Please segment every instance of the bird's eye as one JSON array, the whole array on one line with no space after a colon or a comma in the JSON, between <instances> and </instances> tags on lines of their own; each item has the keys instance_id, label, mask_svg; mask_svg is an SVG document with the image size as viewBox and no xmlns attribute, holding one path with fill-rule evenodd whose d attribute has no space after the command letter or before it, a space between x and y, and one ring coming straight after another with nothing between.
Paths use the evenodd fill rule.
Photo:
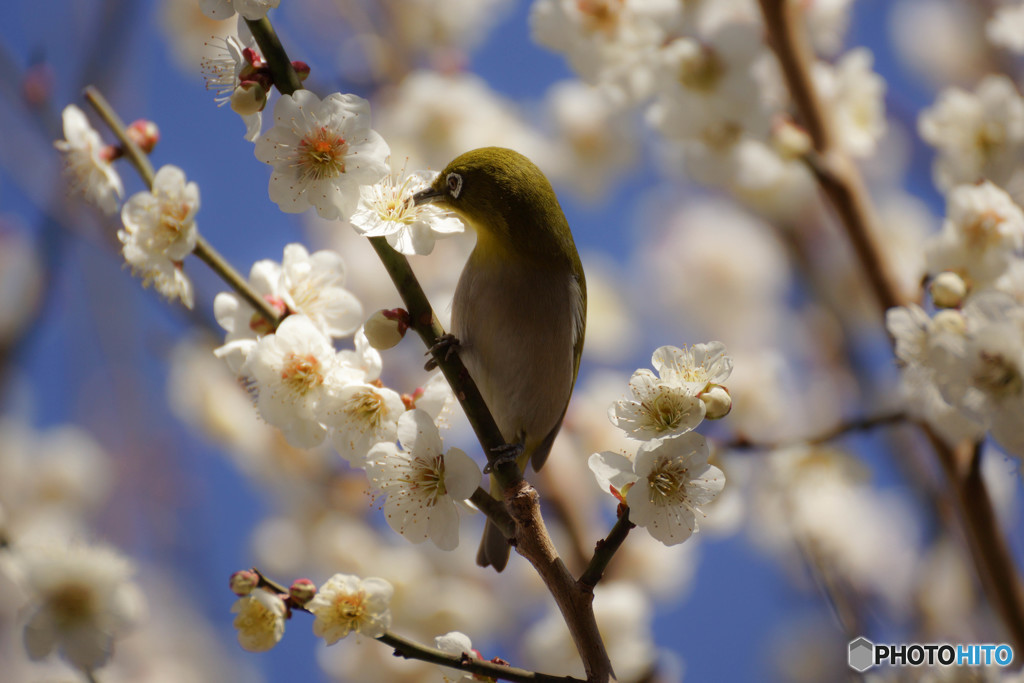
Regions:
<instances>
[{"instance_id":1,"label":"bird's eye","mask_svg":"<svg viewBox=\"0 0 1024 683\"><path fill-rule=\"evenodd\" d=\"M461 175L457 173L449 173L446 177L446 181L451 195L454 200L458 198L462 188L463 180Z\"/></svg>"}]
</instances>

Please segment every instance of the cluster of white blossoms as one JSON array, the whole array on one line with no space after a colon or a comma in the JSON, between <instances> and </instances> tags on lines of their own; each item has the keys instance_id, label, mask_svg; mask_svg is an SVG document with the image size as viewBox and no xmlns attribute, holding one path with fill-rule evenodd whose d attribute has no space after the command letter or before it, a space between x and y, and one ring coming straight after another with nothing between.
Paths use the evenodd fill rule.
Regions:
<instances>
[{"instance_id":1,"label":"cluster of white blossoms","mask_svg":"<svg viewBox=\"0 0 1024 683\"><path fill-rule=\"evenodd\" d=\"M293 584L287 596L258 584L257 578L250 570L234 574L231 587L240 595L231 610L236 616L233 623L241 646L252 653L272 649L283 637L286 620L291 616L291 606L303 608L314 616L313 633L331 645L353 633L369 638L378 638L386 633L391 623L390 602L394 592L393 586L387 580L375 577L362 579L355 575L335 574L317 589L310 581L301 578Z\"/></svg>"},{"instance_id":2,"label":"cluster of white blossoms","mask_svg":"<svg viewBox=\"0 0 1024 683\"><path fill-rule=\"evenodd\" d=\"M979 184L956 186L947 195L947 216L941 232L929 238L925 246L933 313L914 304L889 310L887 317L888 329L896 341L896 354L903 367L903 384L908 396L907 407L952 443L981 438L986 432L1009 453L1024 456L1024 430L1019 419L1024 412L1024 281L1024 212L1006 192L987 180Z\"/></svg>"},{"instance_id":3,"label":"cluster of white blossoms","mask_svg":"<svg viewBox=\"0 0 1024 683\"><path fill-rule=\"evenodd\" d=\"M382 368L380 353L370 345L360 326L362 306L344 286L344 265L339 254L325 250L310 255L300 244L287 245L282 264L264 260L253 265L249 284L284 318L276 330L247 303L233 293L220 293L213 302L217 319L227 333L225 344L216 351L246 381L264 421L280 429L289 444L301 448L313 448L329 438L338 453L353 467L365 469L374 490L385 496L385 516L393 528L414 543L429 539L446 551L457 547L459 523L457 504L467 499L480 484L481 471L467 455L456 448L444 453L436 420L443 414L451 393L440 374L407 400L379 381ZM332 341L354 334L354 349L336 350Z\"/></svg>"},{"instance_id":4,"label":"cluster of white blossoms","mask_svg":"<svg viewBox=\"0 0 1024 683\"><path fill-rule=\"evenodd\" d=\"M774 55L764 39L765 31L757 4L749 0L709 3L682 3L636 0L536 0L531 11L531 26L536 42L564 54L580 79L603 90L624 111L634 107L646 109L646 122L672 143L670 163L681 162L689 175L699 182L722 187L764 213L797 212L813 197L806 170L796 160L810 149L806 135L788 121L789 98ZM832 63L816 60L812 67L822 101L833 111L837 141L851 156L869 156L886 130L883 99L885 82L873 72L871 52L860 47ZM812 40L825 52L834 53L847 24L848 2L802 4Z\"/></svg>"},{"instance_id":5,"label":"cluster of white blossoms","mask_svg":"<svg viewBox=\"0 0 1024 683\"><path fill-rule=\"evenodd\" d=\"M189 309L194 305L193 285L183 271L183 258L195 248L198 237L195 218L200 203L198 186L193 182L186 182L184 171L175 166L167 165L157 170L151 191L138 192L126 201L121 212L124 229L117 233L123 245L123 255L134 273L143 278L144 286L152 284L156 290L169 299L179 298Z\"/></svg>"},{"instance_id":6,"label":"cluster of white blossoms","mask_svg":"<svg viewBox=\"0 0 1024 683\"><path fill-rule=\"evenodd\" d=\"M646 369L638 369L629 381L633 398L616 402L609 410L609 419L632 439L641 441L638 451L631 456L609 451L592 454L588 463L602 487L629 507L630 521L647 529L654 538L668 545L683 543L698 527L696 515L704 515L701 507L711 502L724 488L725 476L720 469L708 463L710 453L704 437L692 431L706 418L719 420L729 412L732 403L722 383L731 375L732 361L721 342L712 342L683 349L667 346L656 349L651 361L658 374Z\"/></svg>"}]
</instances>

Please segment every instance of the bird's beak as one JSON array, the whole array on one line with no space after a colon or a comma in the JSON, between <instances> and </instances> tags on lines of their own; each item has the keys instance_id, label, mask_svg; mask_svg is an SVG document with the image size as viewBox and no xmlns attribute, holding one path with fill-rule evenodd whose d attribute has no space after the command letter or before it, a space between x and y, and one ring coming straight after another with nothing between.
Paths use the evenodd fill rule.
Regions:
<instances>
[{"instance_id":1,"label":"bird's beak","mask_svg":"<svg viewBox=\"0 0 1024 683\"><path fill-rule=\"evenodd\" d=\"M413 203L417 206L433 203L440 199L444 195L433 187L429 187L420 191L413 195Z\"/></svg>"}]
</instances>

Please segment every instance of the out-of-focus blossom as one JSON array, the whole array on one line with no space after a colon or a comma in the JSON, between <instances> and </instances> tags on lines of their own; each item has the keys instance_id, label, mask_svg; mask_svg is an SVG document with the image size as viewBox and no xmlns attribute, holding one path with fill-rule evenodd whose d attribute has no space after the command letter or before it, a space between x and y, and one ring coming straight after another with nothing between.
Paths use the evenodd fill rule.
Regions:
<instances>
[{"instance_id":1,"label":"out-of-focus blossom","mask_svg":"<svg viewBox=\"0 0 1024 683\"><path fill-rule=\"evenodd\" d=\"M857 48L845 54L833 67L820 62L815 65L814 75L816 87L824 100L830 104L839 144L853 157L867 157L873 155L879 141L885 133L886 125L884 101L885 81L872 70L873 56L867 48Z\"/></svg>"},{"instance_id":2,"label":"out-of-focus blossom","mask_svg":"<svg viewBox=\"0 0 1024 683\"><path fill-rule=\"evenodd\" d=\"M236 614L233 624L236 629L239 643L245 650L252 652L262 652L272 648L283 638L287 608L280 595L261 588L257 588L245 596L238 599L232 607L232 612Z\"/></svg>"},{"instance_id":3,"label":"out-of-focus blossom","mask_svg":"<svg viewBox=\"0 0 1024 683\"><path fill-rule=\"evenodd\" d=\"M13 215L0 215L0 292L18 292L17 296L7 296L0 299L0 347L9 344L25 329L38 305L43 281L43 273L40 257L28 236L27 228Z\"/></svg>"},{"instance_id":4,"label":"out-of-focus blossom","mask_svg":"<svg viewBox=\"0 0 1024 683\"><path fill-rule=\"evenodd\" d=\"M657 96L648 113L648 120L666 136L679 139L694 139L705 135L708 130L726 128L764 138L770 127L770 109L756 72L755 65L768 57L767 48L760 37L764 29L759 24L748 21L733 21L721 25L705 35L677 38L658 52Z\"/></svg>"},{"instance_id":5,"label":"out-of-focus blossom","mask_svg":"<svg viewBox=\"0 0 1024 683\"><path fill-rule=\"evenodd\" d=\"M986 178L1005 189L1014 197L1024 190L1024 178L1021 171L1021 160L1024 153L1024 102L1012 80L1003 75L988 75L980 82L973 93L956 88L949 88L941 92L935 104L921 113L918 124L919 133L924 140L936 148L937 156L933 168L934 181L941 190L948 192L956 186Z\"/></svg>"},{"instance_id":6,"label":"out-of-focus blossom","mask_svg":"<svg viewBox=\"0 0 1024 683\"><path fill-rule=\"evenodd\" d=\"M465 227L460 219L431 204L415 205L411 197L417 192L428 187L436 176L436 172L418 172L407 174L403 171L399 173L390 172L377 184L360 186L360 198L358 208L349 220L357 232L367 237L385 237L390 245L401 253L409 255L427 255L433 251L435 241L464 231Z\"/></svg>"},{"instance_id":7,"label":"out-of-focus blossom","mask_svg":"<svg viewBox=\"0 0 1024 683\"><path fill-rule=\"evenodd\" d=\"M259 20L266 16L269 9L276 8L281 0L199 0L199 6L202 12L210 18L219 20L231 18L236 12L247 20Z\"/></svg>"},{"instance_id":8,"label":"out-of-focus blossom","mask_svg":"<svg viewBox=\"0 0 1024 683\"><path fill-rule=\"evenodd\" d=\"M911 585L917 568L918 526L903 498L892 492L880 491L864 481L865 473L857 461L839 452L820 448L802 448L774 452L758 470L751 507L750 537L769 551L788 559L803 558L793 569L802 570L809 563L825 572L842 577L856 590L883 600L887 607L898 612L907 608Z\"/></svg>"},{"instance_id":9,"label":"out-of-focus blossom","mask_svg":"<svg viewBox=\"0 0 1024 683\"><path fill-rule=\"evenodd\" d=\"M588 199L600 200L614 180L635 162L639 144L630 110L615 101L603 89L573 80L555 83L545 95L549 121L553 125L557 150L552 168L553 179L567 184Z\"/></svg>"},{"instance_id":10,"label":"out-of-focus blossom","mask_svg":"<svg viewBox=\"0 0 1024 683\"><path fill-rule=\"evenodd\" d=\"M849 23L851 0L812 0L801 6L811 41L817 52L830 56L836 54L842 47L846 31Z\"/></svg>"},{"instance_id":11,"label":"out-of-focus blossom","mask_svg":"<svg viewBox=\"0 0 1024 683\"><path fill-rule=\"evenodd\" d=\"M643 443L633 460L619 454L607 452L592 455L588 463L605 490L611 488L630 507L630 521L647 529L651 536L667 545L682 543L698 530L697 514L703 515L702 507L712 501L724 489L725 479L723 471L708 463L709 452L705 439L693 432L675 438L651 441Z\"/></svg>"},{"instance_id":12,"label":"out-of-focus blossom","mask_svg":"<svg viewBox=\"0 0 1024 683\"><path fill-rule=\"evenodd\" d=\"M367 475L374 487L386 495L384 513L389 525L412 542L419 543L429 539L442 550L453 550L459 543L459 518L457 503L466 500L480 484L481 476L478 466L460 449L452 448L445 452L437 427L427 413L417 410L405 412L398 422L398 434L401 450L392 443L379 443L371 449L366 467Z\"/></svg>"},{"instance_id":13,"label":"out-of-focus blossom","mask_svg":"<svg viewBox=\"0 0 1024 683\"><path fill-rule=\"evenodd\" d=\"M71 191L82 196L108 214L114 214L117 210L118 203L124 192L122 181L111 162L112 148L104 144L96 130L92 128L83 112L76 105L68 105L62 112L64 139L55 141L54 146L64 155L65 171L70 183Z\"/></svg>"},{"instance_id":14,"label":"out-of-focus blossom","mask_svg":"<svg viewBox=\"0 0 1024 683\"><path fill-rule=\"evenodd\" d=\"M408 159L406 167L440 170L457 155L475 148L496 145L519 151L545 170L550 167L548 146L517 113L517 106L497 93L482 79L470 73L441 74L430 69L409 73L388 97L376 104L375 124L391 145L392 159Z\"/></svg>"},{"instance_id":15,"label":"out-of-focus blossom","mask_svg":"<svg viewBox=\"0 0 1024 683\"><path fill-rule=\"evenodd\" d=\"M145 602L139 587L131 580L136 570L131 562L113 550L97 546L53 544L16 547L13 562L17 581L25 590L30 615L24 631L24 643L30 657L35 660L44 659L55 651L79 670L90 672L104 665L111 656L115 640L134 628L145 610Z\"/></svg>"},{"instance_id":16,"label":"out-of-focus blossom","mask_svg":"<svg viewBox=\"0 0 1024 683\"><path fill-rule=\"evenodd\" d=\"M1018 3L1014 4L1007 4L996 7L991 17L986 24L985 28L986 36L992 44L1006 49L1016 54L1024 54L1024 4Z\"/></svg>"},{"instance_id":17,"label":"out-of-focus blossom","mask_svg":"<svg viewBox=\"0 0 1024 683\"><path fill-rule=\"evenodd\" d=\"M1012 264L1021 258L1024 247L1024 213L1008 194L988 180L976 185L963 185L950 190L947 199L947 216L941 232L926 243L928 273L936 274L945 270L952 270L965 276L972 287L982 287L989 285L1006 273Z\"/></svg>"},{"instance_id":18,"label":"out-of-focus blossom","mask_svg":"<svg viewBox=\"0 0 1024 683\"><path fill-rule=\"evenodd\" d=\"M197 64L212 56L210 47L235 33L236 22L225 19L214 19L207 16L200 10L198 2L175 0L161 0L160 7L159 27L170 47L180 69L184 72L190 74L194 73Z\"/></svg>"},{"instance_id":19,"label":"out-of-focus blossom","mask_svg":"<svg viewBox=\"0 0 1024 683\"><path fill-rule=\"evenodd\" d=\"M984 10L978 5L947 0L900 0L893 5L887 20L890 41L896 52L909 67L939 87L954 83L972 82L990 69L988 50L983 31ZM944 49L936 49L936 45L942 45Z\"/></svg>"},{"instance_id":20,"label":"out-of-focus blossom","mask_svg":"<svg viewBox=\"0 0 1024 683\"><path fill-rule=\"evenodd\" d=\"M1024 456L1024 423L1020 420L1024 412L1024 306L1009 294L989 289L972 297L963 308L964 329L943 329L930 340L936 380L944 398L970 418L987 428L995 440L1009 452L1019 457Z\"/></svg>"},{"instance_id":21,"label":"out-of-focus blossom","mask_svg":"<svg viewBox=\"0 0 1024 683\"><path fill-rule=\"evenodd\" d=\"M390 628L391 616L389 605L394 589L388 581L377 577L361 579L353 575L335 574L319 588L316 596L307 604L307 608L314 616L313 632L318 637L324 638L329 646L353 632L369 638L376 638L382 635Z\"/></svg>"},{"instance_id":22,"label":"out-of-focus blossom","mask_svg":"<svg viewBox=\"0 0 1024 683\"><path fill-rule=\"evenodd\" d=\"M359 185L377 183L388 171L389 146L376 131L370 128L370 107L366 100L355 95L335 93L322 100L309 90L301 89L290 95L281 95L274 108L274 126L255 143L255 156L273 167L269 187L270 198L286 213L300 213L313 206L323 219L336 219L351 216L359 202Z\"/></svg>"}]
</instances>

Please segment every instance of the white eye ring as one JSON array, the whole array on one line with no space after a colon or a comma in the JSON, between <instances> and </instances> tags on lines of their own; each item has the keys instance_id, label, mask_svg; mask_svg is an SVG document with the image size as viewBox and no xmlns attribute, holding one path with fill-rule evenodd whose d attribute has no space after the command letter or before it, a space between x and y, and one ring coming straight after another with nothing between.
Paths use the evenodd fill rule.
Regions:
<instances>
[{"instance_id":1,"label":"white eye ring","mask_svg":"<svg viewBox=\"0 0 1024 683\"><path fill-rule=\"evenodd\" d=\"M458 198L462 188L463 180L461 175L457 173L449 173L446 177L446 181L452 198Z\"/></svg>"}]
</instances>

